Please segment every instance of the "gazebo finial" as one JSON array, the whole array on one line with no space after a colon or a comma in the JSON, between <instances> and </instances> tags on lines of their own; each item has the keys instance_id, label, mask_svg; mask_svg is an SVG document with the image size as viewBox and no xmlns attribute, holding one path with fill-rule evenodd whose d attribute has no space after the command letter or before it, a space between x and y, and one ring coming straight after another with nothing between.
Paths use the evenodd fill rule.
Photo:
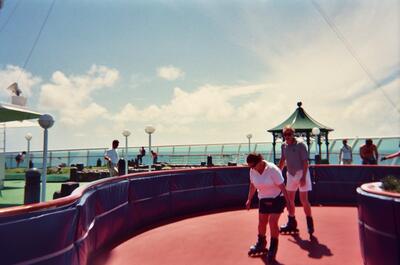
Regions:
<instances>
[{"instance_id":1,"label":"gazebo finial","mask_svg":"<svg viewBox=\"0 0 400 265\"><path fill-rule=\"evenodd\" d=\"M298 103L297 101L297 106L300 108L302 106L302 102L300 100Z\"/></svg>"}]
</instances>

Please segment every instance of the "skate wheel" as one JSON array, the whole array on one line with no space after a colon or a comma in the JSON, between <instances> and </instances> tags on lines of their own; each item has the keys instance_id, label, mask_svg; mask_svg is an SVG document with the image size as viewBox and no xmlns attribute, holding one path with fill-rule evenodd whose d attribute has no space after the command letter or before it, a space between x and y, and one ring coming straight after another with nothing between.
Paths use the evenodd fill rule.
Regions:
<instances>
[{"instance_id":1,"label":"skate wheel","mask_svg":"<svg viewBox=\"0 0 400 265\"><path fill-rule=\"evenodd\" d=\"M255 257L264 255L268 253L268 249L264 249L263 251L259 251L255 252L250 251L248 252L248 256L253 257Z\"/></svg>"},{"instance_id":2,"label":"skate wheel","mask_svg":"<svg viewBox=\"0 0 400 265\"><path fill-rule=\"evenodd\" d=\"M280 234L286 235L297 234L299 233L299 231L297 228L296 230L286 231L280 231Z\"/></svg>"}]
</instances>

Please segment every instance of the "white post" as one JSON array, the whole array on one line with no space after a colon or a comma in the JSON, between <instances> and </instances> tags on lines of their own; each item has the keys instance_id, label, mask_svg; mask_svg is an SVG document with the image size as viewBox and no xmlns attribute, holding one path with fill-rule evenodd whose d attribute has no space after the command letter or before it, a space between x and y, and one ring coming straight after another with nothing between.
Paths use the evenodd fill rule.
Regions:
<instances>
[{"instance_id":1,"label":"white post","mask_svg":"<svg viewBox=\"0 0 400 265\"><path fill-rule=\"evenodd\" d=\"M251 142L252 134L247 134L246 136L248 139L248 152L250 155L251 151Z\"/></svg>"},{"instance_id":2,"label":"white post","mask_svg":"<svg viewBox=\"0 0 400 265\"><path fill-rule=\"evenodd\" d=\"M128 174L128 168L129 170L128 163L128 136L132 133L129 130L125 129L124 131L123 129L122 135L125 136L125 152L124 156L125 162L125 174Z\"/></svg>"},{"instance_id":3,"label":"white post","mask_svg":"<svg viewBox=\"0 0 400 265\"><path fill-rule=\"evenodd\" d=\"M27 143L27 170L29 170L30 166L30 140L28 140Z\"/></svg>"},{"instance_id":4,"label":"white post","mask_svg":"<svg viewBox=\"0 0 400 265\"><path fill-rule=\"evenodd\" d=\"M42 172L41 181L42 188L41 191L41 202L45 202L46 198L46 194L47 170L47 161L48 143L48 129L46 128L45 127L44 131L43 158Z\"/></svg>"},{"instance_id":5,"label":"white post","mask_svg":"<svg viewBox=\"0 0 400 265\"><path fill-rule=\"evenodd\" d=\"M150 159L149 163L149 167L148 168L150 172L151 170L151 168L153 163L151 151L151 134L155 132L155 128L152 126L146 126L145 128L145 132L149 134L149 148L148 152Z\"/></svg>"},{"instance_id":6,"label":"white post","mask_svg":"<svg viewBox=\"0 0 400 265\"><path fill-rule=\"evenodd\" d=\"M30 140L32 139L32 135L31 133L27 133L25 136L25 137L27 141L27 170L31 169L30 168Z\"/></svg>"},{"instance_id":7,"label":"white post","mask_svg":"<svg viewBox=\"0 0 400 265\"><path fill-rule=\"evenodd\" d=\"M128 174L128 136L125 136L125 174Z\"/></svg>"},{"instance_id":8,"label":"white post","mask_svg":"<svg viewBox=\"0 0 400 265\"><path fill-rule=\"evenodd\" d=\"M48 128L52 127L54 123L54 120L52 116L47 114L45 114L40 117L38 123L39 121L40 126L44 129L44 133L43 152L43 157L42 174L41 179L42 183L41 194L41 200L43 203L46 199L46 188L47 162L48 142Z\"/></svg>"},{"instance_id":9,"label":"white post","mask_svg":"<svg viewBox=\"0 0 400 265\"><path fill-rule=\"evenodd\" d=\"M151 149L151 135L149 132L149 149L148 154L149 152L149 159L150 157L149 161L149 165L148 168L149 166L149 171L151 171L152 165L153 163Z\"/></svg>"}]
</instances>

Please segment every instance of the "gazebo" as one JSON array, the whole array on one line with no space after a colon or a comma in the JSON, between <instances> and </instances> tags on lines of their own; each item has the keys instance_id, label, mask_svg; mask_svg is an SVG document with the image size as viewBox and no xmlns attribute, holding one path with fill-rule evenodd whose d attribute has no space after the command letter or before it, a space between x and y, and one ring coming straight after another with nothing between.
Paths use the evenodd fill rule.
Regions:
<instances>
[{"instance_id":1,"label":"gazebo","mask_svg":"<svg viewBox=\"0 0 400 265\"><path fill-rule=\"evenodd\" d=\"M5 152L6 145L5 141L5 130L7 122L20 121L39 118L41 115L40 113L30 110L22 106L12 104L8 104L0 103L0 123L2 123L4 129L3 148L3 152ZM0 191L3 187L3 184L5 172L5 159L4 154L0 154Z\"/></svg>"},{"instance_id":2,"label":"gazebo","mask_svg":"<svg viewBox=\"0 0 400 265\"><path fill-rule=\"evenodd\" d=\"M274 162L276 162L276 143L279 138L283 139L283 135L282 130L287 125L291 125L295 130L295 136L305 138L308 149L308 158L310 161L310 146L311 142L310 140L312 137L317 138L318 150L318 156L316 156L316 163L321 161L318 161L321 156L321 140L324 140L326 145L326 158L329 162L329 146L328 135L330 131L334 130L316 121L308 115L302 107L302 102L297 102L297 108L290 117L280 124L273 128L266 131L273 133L273 154Z\"/></svg>"}]
</instances>

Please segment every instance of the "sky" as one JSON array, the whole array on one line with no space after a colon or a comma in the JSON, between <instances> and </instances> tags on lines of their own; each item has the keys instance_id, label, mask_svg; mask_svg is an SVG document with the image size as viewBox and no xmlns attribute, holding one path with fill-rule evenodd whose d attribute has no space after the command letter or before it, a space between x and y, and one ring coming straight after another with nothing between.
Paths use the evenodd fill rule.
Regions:
<instances>
[{"instance_id":1,"label":"sky","mask_svg":"<svg viewBox=\"0 0 400 265\"><path fill-rule=\"evenodd\" d=\"M129 146L147 145L148 137L144 130L145 126L152 125L157 129L152 136L152 144L157 145L247 142L246 134L252 133L255 142L272 141L272 135L265 131L279 124L295 111L297 102L301 101L307 113L321 123L335 129L330 137L400 136L400 2L396 0L326 0L234 1L74 0L5 0L0 13L0 102L10 103L10 95L6 88L15 81L28 98L28 108L54 116L55 124L49 131L49 149L110 147L113 138L124 142L123 129L130 129ZM33 133L31 144L33 150L41 150L43 143L43 130L37 127L29 128L8 128L6 148L10 152L26 149L25 133Z\"/></svg>"}]
</instances>

